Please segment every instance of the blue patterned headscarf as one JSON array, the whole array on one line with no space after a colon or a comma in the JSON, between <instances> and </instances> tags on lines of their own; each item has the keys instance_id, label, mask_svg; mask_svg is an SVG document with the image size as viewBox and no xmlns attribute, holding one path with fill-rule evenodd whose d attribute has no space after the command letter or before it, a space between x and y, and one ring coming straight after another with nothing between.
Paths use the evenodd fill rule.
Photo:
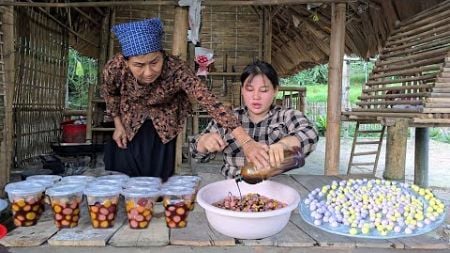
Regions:
<instances>
[{"instance_id":1,"label":"blue patterned headscarf","mask_svg":"<svg viewBox=\"0 0 450 253\"><path fill-rule=\"evenodd\" d=\"M120 43L122 48L122 52L125 57L129 57L133 56L142 55L162 50L162 44L163 26L161 20L158 18L152 18L139 21L118 24L113 26L112 30L118 39Z\"/></svg>"}]
</instances>

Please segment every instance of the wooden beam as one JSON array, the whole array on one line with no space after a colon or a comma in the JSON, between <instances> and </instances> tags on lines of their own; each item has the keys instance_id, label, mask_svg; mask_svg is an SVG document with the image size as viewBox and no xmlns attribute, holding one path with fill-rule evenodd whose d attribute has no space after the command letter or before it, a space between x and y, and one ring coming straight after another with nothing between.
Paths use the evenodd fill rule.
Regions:
<instances>
[{"instance_id":1,"label":"wooden beam","mask_svg":"<svg viewBox=\"0 0 450 253\"><path fill-rule=\"evenodd\" d=\"M52 2L54 3L38 2L29 3L21 2L1 2L0 6L31 7L48 7L57 8L80 7L102 7L125 6L151 6L166 5L177 6L178 1L172 0L168 0L166 1L109 1L87 2L78 2L62 3ZM205 6L260 6L283 5L296 5L316 3L349 3L358 1L356 0L264 0L242 1L234 1L212 0L201 3Z\"/></svg>"},{"instance_id":2,"label":"wooden beam","mask_svg":"<svg viewBox=\"0 0 450 253\"><path fill-rule=\"evenodd\" d=\"M396 180L405 181L405 170L406 152L407 146L408 124L408 119L396 119L393 125L387 127L386 155L385 169L383 174L383 178L390 180Z\"/></svg>"},{"instance_id":3,"label":"wooden beam","mask_svg":"<svg viewBox=\"0 0 450 253\"><path fill-rule=\"evenodd\" d=\"M179 57L184 60L188 59L187 58L187 41L188 19L188 7L176 7L175 10L172 47L172 54ZM184 142L184 138L186 130L186 124L185 122L182 133L178 134L176 142L175 165L175 173L180 173L182 164L182 150Z\"/></svg>"},{"instance_id":4,"label":"wooden beam","mask_svg":"<svg viewBox=\"0 0 450 253\"><path fill-rule=\"evenodd\" d=\"M77 7L74 7L75 11L76 11L86 18L91 22L97 26L98 27L99 27L102 25L98 22L88 14L83 11Z\"/></svg>"},{"instance_id":5,"label":"wooden beam","mask_svg":"<svg viewBox=\"0 0 450 253\"><path fill-rule=\"evenodd\" d=\"M9 182L10 176L10 170L12 166L13 150L14 146L13 141L14 130L13 115L13 103L15 87L14 88L15 80L15 52L14 43L15 39L14 32L14 7L0 7L2 10L1 18L3 35L3 44L5 80L5 85L4 89L5 93L5 108L4 129L3 131L4 139L1 144L0 163L2 167L0 169L0 189L4 189L5 184ZM13 2L13 0L6 0L6 2Z\"/></svg>"},{"instance_id":6,"label":"wooden beam","mask_svg":"<svg viewBox=\"0 0 450 253\"><path fill-rule=\"evenodd\" d=\"M55 17L47 11L42 7L38 7L39 10L45 14L51 19L66 30L74 35L78 38L84 41L92 46L97 47L97 43L96 43L85 38L80 34L60 21L59 19ZM33 4L35 2L29 2L29 4ZM0 2L0 6L2 5Z\"/></svg>"},{"instance_id":7,"label":"wooden beam","mask_svg":"<svg viewBox=\"0 0 450 253\"><path fill-rule=\"evenodd\" d=\"M264 54L264 60L269 63L271 63L272 59L272 17L271 12L269 8L264 8L263 11L263 23L264 35L263 39L264 45L263 56Z\"/></svg>"},{"instance_id":8,"label":"wooden beam","mask_svg":"<svg viewBox=\"0 0 450 253\"><path fill-rule=\"evenodd\" d=\"M329 72L328 77L329 81L328 88L327 119L326 143L325 160L325 175L335 175L339 174L340 148L341 101L342 87L341 89L342 71L342 65L344 56L345 38L346 5L345 3L344 3L333 3L332 5L331 30L329 65Z\"/></svg>"},{"instance_id":9,"label":"wooden beam","mask_svg":"<svg viewBox=\"0 0 450 253\"><path fill-rule=\"evenodd\" d=\"M428 169L429 147L429 133L428 128L415 128L415 142L414 175L414 183L422 187L428 187Z\"/></svg>"}]
</instances>

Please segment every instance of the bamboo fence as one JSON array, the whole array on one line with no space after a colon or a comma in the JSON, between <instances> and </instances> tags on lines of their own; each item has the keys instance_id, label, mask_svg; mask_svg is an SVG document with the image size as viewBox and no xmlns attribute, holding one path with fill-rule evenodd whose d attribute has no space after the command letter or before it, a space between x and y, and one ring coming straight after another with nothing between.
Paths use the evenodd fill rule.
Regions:
<instances>
[{"instance_id":1,"label":"bamboo fence","mask_svg":"<svg viewBox=\"0 0 450 253\"><path fill-rule=\"evenodd\" d=\"M2 28L2 17L1 19L2 14L1 7L0 10L0 147L2 143L4 138L3 132L4 134L4 130L5 122L4 124L5 114L5 97L4 88L6 84L5 81L5 70L4 57L3 44L4 42ZM0 154L0 159L4 156L3 152L1 153Z\"/></svg>"},{"instance_id":2,"label":"bamboo fence","mask_svg":"<svg viewBox=\"0 0 450 253\"><path fill-rule=\"evenodd\" d=\"M13 104L16 166L21 166L25 160L50 151L50 143L59 141L60 129L60 124L64 107L64 101L66 80L68 47L67 32L58 24L43 13L30 8L18 10L16 18L17 25L16 48L16 79Z\"/></svg>"}]
</instances>

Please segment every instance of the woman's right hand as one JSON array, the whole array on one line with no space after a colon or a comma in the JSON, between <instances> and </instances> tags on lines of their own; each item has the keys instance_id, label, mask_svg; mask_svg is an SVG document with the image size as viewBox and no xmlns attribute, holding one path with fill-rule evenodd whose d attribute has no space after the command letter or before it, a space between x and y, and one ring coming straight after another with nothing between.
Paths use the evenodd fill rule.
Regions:
<instances>
[{"instance_id":1,"label":"woman's right hand","mask_svg":"<svg viewBox=\"0 0 450 253\"><path fill-rule=\"evenodd\" d=\"M226 144L219 134L217 133L208 133L201 135L198 140L197 147L198 152L203 153L210 153L222 151L226 146Z\"/></svg>"},{"instance_id":2,"label":"woman's right hand","mask_svg":"<svg viewBox=\"0 0 450 253\"><path fill-rule=\"evenodd\" d=\"M126 149L127 147L127 143L128 141L125 129L122 124L120 118L116 117L118 118L114 118L115 128L112 138L116 143L118 147L122 149Z\"/></svg>"}]
</instances>

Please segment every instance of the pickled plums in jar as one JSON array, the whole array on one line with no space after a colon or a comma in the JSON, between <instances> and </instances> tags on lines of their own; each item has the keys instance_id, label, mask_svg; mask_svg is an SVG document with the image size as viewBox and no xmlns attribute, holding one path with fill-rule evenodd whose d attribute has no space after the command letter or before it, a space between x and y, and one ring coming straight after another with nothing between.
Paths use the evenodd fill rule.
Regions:
<instances>
[{"instance_id":1,"label":"pickled plums in jar","mask_svg":"<svg viewBox=\"0 0 450 253\"><path fill-rule=\"evenodd\" d=\"M121 187L113 185L100 185L90 184L85 190L84 192L86 196L89 214L91 219L92 226L95 228L109 228L114 226L115 221L117 214L117 208L119 200L119 196L121 191Z\"/></svg>"},{"instance_id":2,"label":"pickled plums in jar","mask_svg":"<svg viewBox=\"0 0 450 253\"><path fill-rule=\"evenodd\" d=\"M189 207L190 211L194 210L196 200L196 196L198 191L200 187L201 178L198 176L173 176L168 179L168 181L164 184L166 187L171 186L184 187L193 188L194 190L194 194L193 196L192 203Z\"/></svg>"},{"instance_id":3,"label":"pickled plums in jar","mask_svg":"<svg viewBox=\"0 0 450 253\"><path fill-rule=\"evenodd\" d=\"M187 226L187 217L190 209L193 202L194 189L183 187L169 186L162 189L163 204L165 211L166 223L169 228L183 228Z\"/></svg>"},{"instance_id":4,"label":"pickled plums in jar","mask_svg":"<svg viewBox=\"0 0 450 253\"><path fill-rule=\"evenodd\" d=\"M13 221L16 226L31 226L35 225L43 212L42 208L43 192L45 191L45 187L40 184L29 182L20 182L16 183L11 183L5 186L5 190L8 194L9 201L11 202L11 206L13 217Z\"/></svg>"},{"instance_id":5,"label":"pickled plums in jar","mask_svg":"<svg viewBox=\"0 0 450 253\"><path fill-rule=\"evenodd\" d=\"M151 220L153 216L153 208L156 200L160 194L159 190L152 190L144 188L133 187L122 190L122 194L125 199L125 207L130 229L144 229L148 227Z\"/></svg>"},{"instance_id":6,"label":"pickled plums in jar","mask_svg":"<svg viewBox=\"0 0 450 253\"><path fill-rule=\"evenodd\" d=\"M72 228L77 226L80 216L80 205L82 200L83 190L83 185L71 184L57 186L47 189L46 193L49 197L54 216L54 221L57 228Z\"/></svg>"}]
</instances>

